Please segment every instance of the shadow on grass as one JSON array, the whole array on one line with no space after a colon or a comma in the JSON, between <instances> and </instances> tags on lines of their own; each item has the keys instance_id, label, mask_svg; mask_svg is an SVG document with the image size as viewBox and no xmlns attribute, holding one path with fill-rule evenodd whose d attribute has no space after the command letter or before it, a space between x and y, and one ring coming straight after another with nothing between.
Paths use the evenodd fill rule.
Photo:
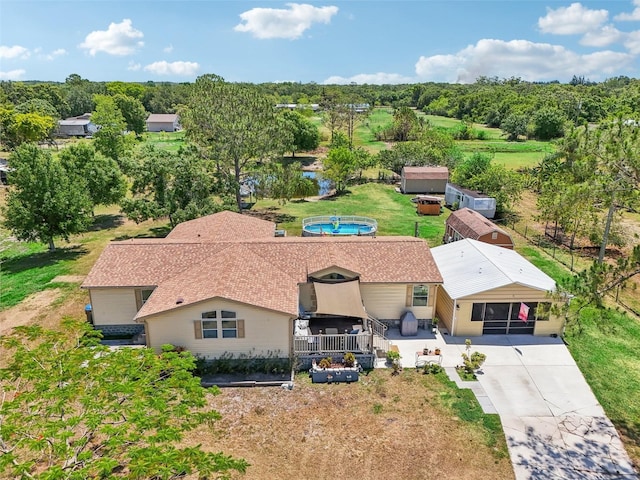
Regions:
<instances>
[{"instance_id":1,"label":"shadow on grass","mask_svg":"<svg viewBox=\"0 0 640 480\"><path fill-rule=\"evenodd\" d=\"M70 247L59 247L53 252L43 252L18 256L3 262L2 267L3 271L11 274L15 274L35 268L41 268L51 266L64 261L73 261L88 253L87 249L81 246L74 246Z\"/></svg>"},{"instance_id":2,"label":"shadow on grass","mask_svg":"<svg viewBox=\"0 0 640 480\"><path fill-rule=\"evenodd\" d=\"M89 229L89 231L96 231L114 229L124 224L125 220L125 216L118 214L102 214L94 216L93 225Z\"/></svg>"},{"instance_id":3,"label":"shadow on grass","mask_svg":"<svg viewBox=\"0 0 640 480\"><path fill-rule=\"evenodd\" d=\"M163 226L151 227L148 232L142 233L135 235L123 235L113 238L117 241L132 239L155 238L165 238L172 229L170 225Z\"/></svg>"}]
</instances>

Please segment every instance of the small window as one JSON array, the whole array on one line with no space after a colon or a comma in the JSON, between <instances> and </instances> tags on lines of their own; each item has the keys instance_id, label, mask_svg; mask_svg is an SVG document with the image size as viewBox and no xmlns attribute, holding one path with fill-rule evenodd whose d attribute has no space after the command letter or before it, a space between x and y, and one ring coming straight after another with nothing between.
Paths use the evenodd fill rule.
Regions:
<instances>
[{"instance_id":1,"label":"small window","mask_svg":"<svg viewBox=\"0 0 640 480\"><path fill-rule=\"evenodd\" d=\"M427 306L428 302L428 293L429 287L422 285L418 285L413 287L413 297L412 306Z\"/></svg>"},{"instance_id":2,"label":"small window","mask_svg":"<svg viewBox=\"0 0 640 480\"><path fill-rule=\"evenodd\" d=\"M218 322L215 320L211 321L204 320L202 323L202 338L218 338Z\"/></svg>"},{"instance_id":3,"label":"small window","mask_svg":"<svg viewBox=\"0 0 640 480\"><path fill-rule=\"evenodd\" d=\"M141 292L141 299L142 305L144 305L153 292L153 289L142 289Z\"/></svg>"},{"instance_id":4,"label":"small window","mask_svg":"<svg viewBox=\"0 0 640 480\"><path fill-rule=\"evenodd\" d=\"M238 336L237 324L236 320L224 320L220 323L222 323L222 338L237 338Z\"/></svg>"},{"instance_id":5,"label":"small window","mask_svg":"<svg viewBox=\"0 0 640 480\"><path fill-rule=\"evenodd\" d=\"M498 237L498 233L496 232L492 232L491 237L492 240L496 240Z\"/></svg>"},{"instance_id":6,"label":"small window","mask_svg":"<svg viewBox=\"0 0 640 480\"><path fill-rule=\"evenodd\" d=\"M222 310L221 313L221 318L236 318L236 314L235 312Z\"/></svg>"},{"instance_id":7,"label":"small window","mask_svg":"<svg viewBox=\"0 0 640 480\"><path fill-rule=\"evenodd\" d=\"M484 317L484 310L485 304L483 303L474 303L472 308L471 321L483 321Z\"/></svg>"},{"instance_id":8,"label":"small window","mask_svg":"<svg viewBox=\"0 0 640 480\"><path fill-rule=\"evenodd\" d=\"M202 313L202 317L203 319L208 318L217 318L217 312L215 311L209 311L211 312L206 312Z\"/></svg>"}]
</instances>

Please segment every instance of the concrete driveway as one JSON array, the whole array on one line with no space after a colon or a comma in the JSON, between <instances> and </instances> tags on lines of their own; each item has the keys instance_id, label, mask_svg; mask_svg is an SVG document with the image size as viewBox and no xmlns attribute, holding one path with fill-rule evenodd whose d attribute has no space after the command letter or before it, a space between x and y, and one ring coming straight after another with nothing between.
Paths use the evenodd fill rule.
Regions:
<instances>
[{"instance_id":1,"label":"concrete driveway","mask_svg":"<svg viewBox=\"0 0 640 480\"><path fill-rule=\"evenodd\" d=\"M462 362L461 355L465 350L464 338L419 331L419 337L401 337L393 330L389 330L390 338L399 347L404 367L415 367L415 351L438 346L442 349L442 363L450 377L461 387L473 390L486 413L499 413L517 480L544 479L580 480L611 479L638 480L637 476L619 437L561 339L546 337L496 335L472 338L472 351L478 351L488 355L478 382L460 382L454 367Z\"/></svg>"}]
</instances>

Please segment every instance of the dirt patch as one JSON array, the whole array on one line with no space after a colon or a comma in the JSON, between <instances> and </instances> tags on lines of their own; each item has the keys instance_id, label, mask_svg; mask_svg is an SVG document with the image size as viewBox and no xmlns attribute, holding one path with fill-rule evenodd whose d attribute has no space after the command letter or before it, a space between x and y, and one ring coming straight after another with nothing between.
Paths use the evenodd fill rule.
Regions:
<instances>
[{"instance_id":1,"label":"dirt patch","mask_svg":"<svg viewBox=\"0 0 640 480\"><path fill-rule=\"evenodd\" d=\"M243 479L276 479L309 478L319 479L354 478L419 479L432 478L447 479L474 478L513 479L513 473L508 457L496 455L492 447L488 447L482 433L457 418L441 405L441 397L448 394L423 383L427 376L408 370L393 378L387 370L376 371L352 384L313 384L304 376L296 377L295 386L291 391L278 387L250 388L224 388L221 395L210 398L211 407L222 413L222 419L211 427L203 427L190 435L188 442L201 443L206 450L219 451L247 460L251 465Z\"/></svg>"},{"instance_id":2,"label":"dirt patch","mask_svg":"<svg viewBox=\"0 0 640 480\"><path fill-rule=\"evenodd\" d=\"M52 279L50 283L81 283L84 281L85 277L84 275L59 275Z\"/></svg>"},{"instance_id":3,"label":"dirt patch","mask_svg":"<svg viewBox=\"0 0 640 480\"><path fill-rule=\"evenodd\" d=\"M0 335L7 334L14 327L27 325L44 316L49 314L51 304L58 298L61 290L55 289L49 289L31 295L18 305L0 312Z\"/></svg>"}]
</instances>

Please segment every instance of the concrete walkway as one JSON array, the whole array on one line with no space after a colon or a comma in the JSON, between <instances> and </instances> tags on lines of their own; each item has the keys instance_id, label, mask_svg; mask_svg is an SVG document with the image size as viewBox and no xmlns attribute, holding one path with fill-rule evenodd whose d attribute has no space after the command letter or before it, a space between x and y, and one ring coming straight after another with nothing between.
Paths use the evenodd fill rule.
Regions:
<instances>
[{"instance_id":1,"label":"concrete walkway","mask_svg":"<svg viewBox=\"0 0 640 480\"><path fill-rule=\"evenodd\" d=\"M472 388L486 413L499 413L517 480L584 480L611 479L638 480L617 432L607 417L561 339L546 337L496 335L472 338L472 350L488 355L478 382L461 382L454 367L462 363L461 355L465 350L465 339L419 330L418 337L401 337L398 330L390 329L387 336L399 347L403 368L415 367L415 354L426 347L432 349L437 346L442 349L442 364L451 379L463 388Z\"/></svg>"}]
</instances>

